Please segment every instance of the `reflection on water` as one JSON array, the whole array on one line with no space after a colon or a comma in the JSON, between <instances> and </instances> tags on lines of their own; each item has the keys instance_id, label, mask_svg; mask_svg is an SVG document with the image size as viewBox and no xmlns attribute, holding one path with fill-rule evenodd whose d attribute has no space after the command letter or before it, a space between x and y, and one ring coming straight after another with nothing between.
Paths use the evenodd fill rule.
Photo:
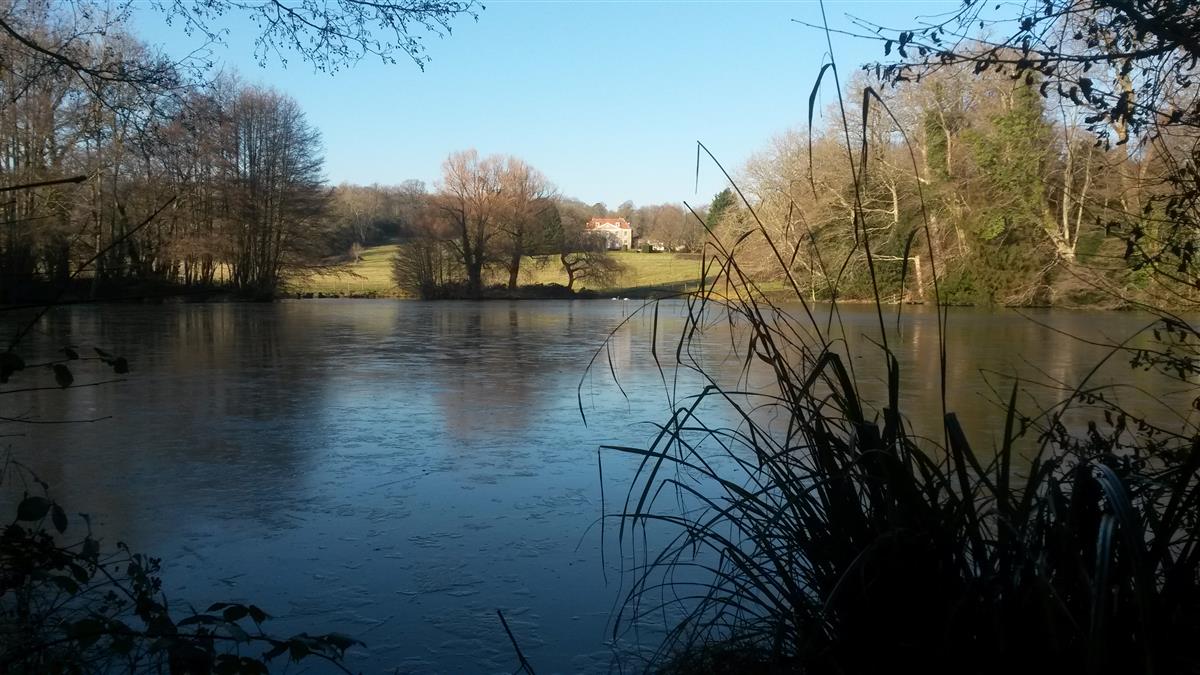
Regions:
<instances>
[{"instance_id":1,"label":"reflection on water","mask_svg":"<svg viewBox=\"0 0 1200 675\"><path fill-rule=\"evenodd\" d=\"M342 630L368 642L352 664L365 672L509 672L516 663L493 611L502 608L539 672L605 671L612 658L604 643L607 618L618 591L615 568L602 575L597 519L601 512L596 450L601 443L643 444L669 410L650 348L650 317L635 318L614 340L579 388L585 365L608 333L638 305L631 302L424 303L376 301L306 301L264 305L69 308L54 311L24 350L48 354L63 344L108 347L128 357L134 370L125 383L8 397L6 411L47 420L113 416L102 423L28 426L12 449L54 486L61 501L95 515L103 532L163 558L171 598L255 601L277 616L276 629ZM994 414L979 372L1038 373L1072 382L1101 354L1011 313L958 311L951 317L949 398L975 442L987 448L1003 420ZM892 342L903 365L904 409L919 430L939 416L936 324L932 312L909 312ZM873 314L855 310L844 315L857 376L865 393L880 402L884 391L878 354L859 338L876 326ZM1121 337L1146 321L1133 315L1044 312L1036 316L1076 335ZM714 329L701 347L717 377L736 381L742 362L728 356L728 335ZM672 355L683 305L668 304L660 314L658 354ZM605 460L605 482L618 489L633 467ZM1122 380L1154 389L1153 375L1121 371ZM78 382L106 375L79 367ZM680 381L685 392L700 381L685 373ZM613 384L609 367L618 374L624 392ZM588 417L584 427L577 409L581 400Z\"/></svg>"}]
</instances>

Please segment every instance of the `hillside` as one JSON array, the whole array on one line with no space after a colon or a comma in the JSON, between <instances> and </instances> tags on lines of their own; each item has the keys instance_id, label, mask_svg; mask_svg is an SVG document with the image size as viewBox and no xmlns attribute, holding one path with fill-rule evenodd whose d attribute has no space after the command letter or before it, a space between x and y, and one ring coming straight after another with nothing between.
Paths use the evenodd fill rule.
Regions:
<instances>
[{"instance_id":1,"label":"hillside","mask_svg":"<svg viewBox=\"0 0 1200 675\"><path fill-rule=\"evenodd\" d=\"M699 274L700 260L696 254L648 253L622 251L611 254L626 267L613 287L595 287L581 281L581 287L616 295L640 297L678 292L696 286ZM288 290L304 295L359 297L400 297L391 277L391 261L396 249L396 245L384 245L366 249L358 262L347 266L344 272L319 275L293 282ZM521 272L521 285L558 283L566 286L567 278L557 260L550 258L527 258ZM502 275L495 273L488 283L503 283Z\"/></svg>"}]
</instances>

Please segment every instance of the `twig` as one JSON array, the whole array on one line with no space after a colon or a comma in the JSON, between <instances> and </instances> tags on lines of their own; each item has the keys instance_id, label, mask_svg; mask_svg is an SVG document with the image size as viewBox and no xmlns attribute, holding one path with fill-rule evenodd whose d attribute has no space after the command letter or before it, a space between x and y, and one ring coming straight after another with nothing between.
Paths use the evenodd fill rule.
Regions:
<instances>
[{"instance_id":1,"label":"twig","mask_svg":"<svg viewBox=\"0 0 1200 675\"><path fill-rule=\"evenodd\" d=\"M48 180L44 181L0 187L0 192L5 192L30 189L69 183L81 183L87 180L88 177L84 175L80 175L72 177Z\"/></svg>"},{"instance_id":2,"label":"twig","mask_svg":"<svg viewBox=\"0 0 1200 675\"><path fill-rule=\"evenodd\" d=\"M522 652L518 644L501 611L497 608L496 612L504 629L507 634L519 660L520 666L520 670L525 672L529 675L535 675L533 668Z\"/></svg>"}]
</instances>

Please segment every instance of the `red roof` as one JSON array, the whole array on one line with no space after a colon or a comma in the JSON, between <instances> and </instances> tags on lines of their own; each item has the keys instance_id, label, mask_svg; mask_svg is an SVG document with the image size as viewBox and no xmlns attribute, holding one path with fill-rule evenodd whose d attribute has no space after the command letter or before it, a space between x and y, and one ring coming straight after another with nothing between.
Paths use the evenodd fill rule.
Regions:
<instances>
[{"instance_id":1,"label":"red roof","mask_svg":"<svg viewBox=\"0 0 1200 675\"><path fill-rule=\"evenodd\" d=\"M592 217L587 224L587 229L594 229L602 225L613 225L623 229L630 229L630 223L623 218L604 218Z\"/></svg>"}]
</instances>

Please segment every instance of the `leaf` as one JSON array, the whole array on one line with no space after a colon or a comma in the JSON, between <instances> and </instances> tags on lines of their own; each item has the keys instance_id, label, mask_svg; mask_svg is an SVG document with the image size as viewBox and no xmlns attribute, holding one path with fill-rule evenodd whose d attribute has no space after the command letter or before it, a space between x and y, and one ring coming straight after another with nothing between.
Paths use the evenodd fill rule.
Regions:
<instances>
[{"instance_id":1,"label":"leaf","mask_svg":"<svg viewBox=\"0 0 1200 675\"><path fill-rule=\"evenodd\" d=\"M22 370L26 367L22 358L16 354L11 352L0 353L0 383L7 382L12 373Z\"/></svg>"},{"instance_id":2,"label":"leaf","mask_svg":"<svg viewBox=\"0 0 1200 675\"><path fill-rule=\"evenodd\" d=\"M62 364L54 364L53 369L56 382L62 388L67 388L73 383L74 377L68 368Z\"/></svg>"},{"instance_id":3,"label":"leaf","mask_svg":"<svg viewBox=\"0 0 1200 675\"><path fill-rule=\"evenodd\" d=\"M90 580L91 576L86 569L79 565L71 562L69 565L71 573L75 580L81 583L86 583Z\"/></svg>"},{"instance_id":4,"label":"leaf","mask_svg":"<svg viewBox=\"0 0 1200 675\"><path fill-rule=\"evenodd\" d=\"M293 662L298 662L311 653L311 649L308 645L296 638L292 638L288 643L289 656Z\"/></svg>"},{"instance_id":5,"label":"leaf","mask_svg":"<svg viewBox=\"0 0 1200 675\"><path fill-rule=\"evenodd\" d=\"M98 560L100 551L99 542L89 537L84 540L80 557L93 563L94 563Z\"/></svg>"},{"instance_id":6,"label":"leaf","mask_svg":"<svg viewBox=\"0 0 1200 675\"><path fill-rule=\"evenodd\" d=\"M340 633L330 633L324 636L325 641L332 645L340 651L344 651L352 646L365 644L360 641Z\"/></svg>"},{"instance_id":7,"label":"leaf","mask_svg":"<svg viewBox=\"0 0 1200 675\"><path fill-rule=\"evenodd\" d=\"M132 650L134 645L132 637L127 634L120 634L112 638L109 648L114 653L120 655L128 655Z\"/></svg>"},{"instance_id":8,"label":"leaf","mask_svg":"<svg viewBox=\"0 0 1200 675\"><path fill-rule=\"evenodd\" d=\"M23 521L36 521L44 518L50 508L51 504L48 500L42 497L32 496L24 499L18 506L18 510L17 519Z\"/></svg>"},{"instance_id":9,"label":"leaf","mask_svg":"<svg viewBox=\"0 0 1200 675\"><path fill-rule=\"evenodd\" d=\"M235 622L247 616L249 612L246 606L234 604L225 608L222 614L226 622Z\"/></svg>"},{"instance_id":10,"label":"leaf","mask_svg":"<svg viewBox=\"0 0 1200 675\"><path fill-rule=\"evenodd\" d=\"M147 634L153 636L173 636L177 633L177 628L175 624L168 615L161 613L154 613L147 622Z\"/></svg>"},{"instance_id":11,"label":"leaf","mask_svg":"<svg viewBox=\"0 0 1200 675\"><path fill-rule=\"evenodd\" d=\"M116 374L125 374L129 372L129 368L128 363L125 357L117 357L108 362Z\"/></svg>"},{"instance_id":12,"label":"leaf","mask_svg":"<svg viewBox=\"0 0 1200 675\"><path fill-rule=\"evenodd\" d=\"M51 577L52 582L59 586L59 588L68 594L73 595L77 594L79 591L79 586L74 580L67 576L56 575Z\"/></svg>"},{"instance_id":13,"label":"leaf","mask_svg":"<svg viewBox=\"0 0 1200 675\"><path fill-rule=\"evenodd\" d=\"M81 648L85 648L96 642L104 634L104 627L100 622L94 619L84 619L69 625L67 633L70 638L78 641Z\"/></svg>"},{"instance_id":14,"label":"leaf","mask_svg":"<svg viewBox=\"0 0 1200 675\"><path fill-rule=\"evenodd\" d=\"M67 516L61 506L54 504L51 510L51 516L52 522L55 528L60 534L66 531L68 524Z\"/></svg>"},{"instance_id":15,"label":"leaf","mask_svg":"<svg viewBox=\"0 0 1200 675\"><path fill-rule=\"evenodd\" d=\"M255 605L250 605L247 609L250 617L255 624L260 624L270 618L268 614Z\"/></svg>"}]
</instances>

